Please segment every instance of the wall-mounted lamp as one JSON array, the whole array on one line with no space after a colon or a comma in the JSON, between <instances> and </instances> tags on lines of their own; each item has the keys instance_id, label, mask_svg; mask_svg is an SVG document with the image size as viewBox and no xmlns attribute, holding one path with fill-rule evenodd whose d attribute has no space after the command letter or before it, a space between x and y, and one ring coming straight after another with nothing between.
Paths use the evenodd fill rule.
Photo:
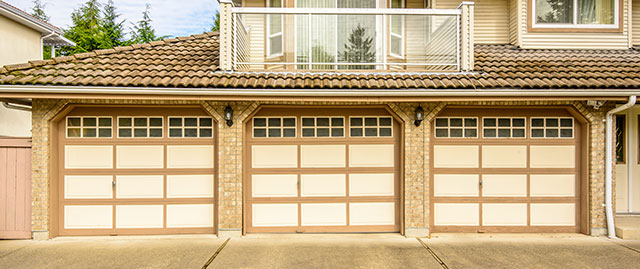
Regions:
<instances>
[{"instance_id":1,"label":"wall-mounted lamp","mask_svg":"<svg viewBox=\"0 0 640 269\"><path fill-rule=\"evenodd\" d=\"M226 123L230 128L233 124L233 110L229 105L225 108L224 113L224 119L226 122Z\"/></svg>"},{"instance_id":2,"label":"wall-mounted lamp","mask_svg":"<svg viewBox=\"0 0 640 269\"><path fill-rule=\"evenodd\" d=\"M421 123L424 119L424 109L419 105L415 110L415 119L414 123L417 127L421 125Z\"/></svg>"}]
</instances>

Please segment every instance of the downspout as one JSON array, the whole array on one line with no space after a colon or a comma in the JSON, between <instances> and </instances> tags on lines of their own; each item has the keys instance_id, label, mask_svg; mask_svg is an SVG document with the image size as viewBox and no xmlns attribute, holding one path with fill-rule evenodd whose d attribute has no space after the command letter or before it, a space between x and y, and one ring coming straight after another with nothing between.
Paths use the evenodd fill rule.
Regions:
<instances>
[{"instance_id":1,"label":"downspout","mask_svg":"<svg viewBox=\"0 0 640 269\"><path fill-rule=\"evenodd\" d=\"M614 114L632 107L636 102L636 96L629 96L629 99L627 103L611 110L606 113L605 154L605 206L607 223L608 235L609 238L616 238L614 220L612 196L613 164L613 118Z\"/></svg>"}]
</instances>

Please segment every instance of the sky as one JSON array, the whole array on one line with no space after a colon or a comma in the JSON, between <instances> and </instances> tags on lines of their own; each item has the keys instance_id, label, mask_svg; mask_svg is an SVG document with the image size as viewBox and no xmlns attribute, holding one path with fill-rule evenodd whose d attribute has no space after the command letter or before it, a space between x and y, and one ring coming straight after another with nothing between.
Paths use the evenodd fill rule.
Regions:
<instances>
[{"instance_id":1,"label":"sky","mask_svg":"<svg viewBox=\"0 0 640 269\"><path fill-rule=\"evenodd\" d=\"M148 0L144 1L136 0L114 0L117 12L121 14L120 20L126 19L125 28L128 32L133 23L142 19L142 12L144 11L146 2L151 4L151 13L152 25L156 31L156 36L162 36L166 35L174 37L186 36L194 34L199 34L205 31L209 31L213 23L213 17L218 7L218 0ZM71 14L73 10L78 8L87 0L41 0L41 2L46 3L45 10L46 14L52 17L50 23L61 28L68 29L71 24ZM12 5L30 13L33 6L32 0L2 0ZM98 0L102 3L106 3L108 0Z\"/></svg>"}]
</instances>

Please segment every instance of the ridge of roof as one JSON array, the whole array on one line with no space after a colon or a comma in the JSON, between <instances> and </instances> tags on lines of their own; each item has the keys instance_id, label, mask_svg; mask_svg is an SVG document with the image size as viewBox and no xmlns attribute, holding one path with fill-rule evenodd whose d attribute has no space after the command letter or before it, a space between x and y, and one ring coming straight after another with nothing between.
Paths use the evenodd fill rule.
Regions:
<instances>
[{"instance_id":1,"label":"ridge of roof","mask_svg":"<svg viewBox=\"0 0 640 269\"><path fill-rule=\"evenodd\" d=\"M9 10L14 12L15 13L20 13L20 15L29 17L31 19L35 20L52 28L56 30L60 33L62 33L62 29L61 28L50 23L40 19L17 7L14 6L4 1L0 0L0 3L14 10Z\"/></svg>"},{"instance_id":2,"label":"ridge of roof","mask_svg":"<svg viewBox=\"0 0 640 269\"><path fill-rule=\"evenodd\" d=\"M218 31L214 32L206 32L202 34L198 34L182 37L167 38L157 41L153 41L146 43L127 45L129 46L120 46L107 49L101 49L83 53L79 53L68 56L60 56L45 60L33 60L25 63L11 64L0 67L0 74L32 68L51 64L66 63L97 56L102 56L117 53L124 51L131 51L150 48L182 41L186 41L212 37L220 35Z\"/></svg>"}]
</instances>

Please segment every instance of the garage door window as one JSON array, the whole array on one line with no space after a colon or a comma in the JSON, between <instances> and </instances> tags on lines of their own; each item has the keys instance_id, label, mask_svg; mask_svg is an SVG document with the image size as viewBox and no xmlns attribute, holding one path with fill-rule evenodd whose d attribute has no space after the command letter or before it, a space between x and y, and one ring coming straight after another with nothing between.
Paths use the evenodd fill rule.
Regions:
<instances>
[{"instance_id":1,"label":"garage door window","mask_svg":"<svg viewBox=\"0 0 640 269\"><path fill-rule=\"evenodd\" d=\"M210 117L169 117L169 138L209 138L213 137L213 119Z\"/></svg>"},{"instance_id":2,"label":"garage door window","mask_svg":"<svg viewBox=\"0 0 640 269\"><path fill-rule=\"evenodd\" d=\"M66 134L67 138L112 138L112 117L67 117L66 124Z\"/></svg>"},{"instance_id":3,"label":"garage door window","mask_svg":"<svg viewBox=\"0 0 640 269\"><path fill-rule=\"evenodd\" d=\"M526 138L525 131L526 130L525 123L526 122L525 118L504 118L485 117L483 120L483 138Z\"/></svg>"},{"instance_id":4,"label":"garage door window","mask_svg":"<svg viewBox=\"0 0 640 269\"><path fill-rule=\"evenodd\" d=\"M544 118L531 118L531 134L532 138L573 138L573 128L574 124L573 122L573 118L567 118L548 117Z\"/></svg>"},{"instance_id":5,"label":"garage door window","mask_svg":"<svg viewBox=\"0 0 640 269\"><path fill-rule=\"evenodd\" d=\"M163 117L118 117L118 138L163 138Z\"/></svg>"},{"instance_id":6,"label":"garage door window","mask_svg":"<svg viewBox=\"0 0 640 269\"><path fill-rule=\"evenodd\" d=\"M296 138L296 117L261 117L259 118L253 118L253 138L281 138L283 137L288 138Z\"/></svg>"},{"instance_id":7,"label":"garage door window","mask_svg":"<svg viewBox=\"0 0 640 269\"><path fill-rule=\"evenodd\" d=\"M344 137L344 117L302 117L302 137Z\"/></svg>"},{"instance_id":8,"label":"garage door window","mask_svg":"<svg viewBox=\"0 0 640 269\"><path fill-rule=\"evenodd\" d=\"M392 137L392 117L350 117L350 137Z\"/></svg>"},{"instance_id":9,"label":"garage door window","mask_svg":"<svg viewBox=\"0 0 640 269\"><path fill-rule=\"evenodd\" d=\"M435 136L438 138L477 138L477 118L450 117L438 117L435 121Z\"/></svg>"}]
</instances>

